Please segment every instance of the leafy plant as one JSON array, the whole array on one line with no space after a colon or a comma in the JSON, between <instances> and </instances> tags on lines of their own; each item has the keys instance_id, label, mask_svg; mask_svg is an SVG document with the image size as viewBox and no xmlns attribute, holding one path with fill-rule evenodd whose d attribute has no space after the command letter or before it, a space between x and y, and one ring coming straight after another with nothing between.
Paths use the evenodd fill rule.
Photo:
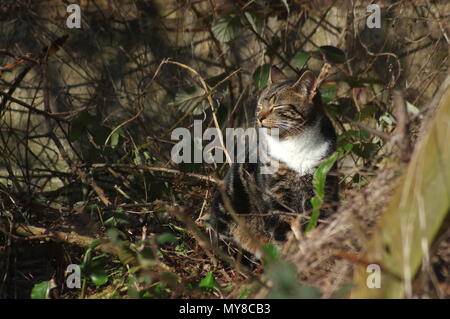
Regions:
<instances>
[{"instance_id":1,"label":"leafy plant","mask_svg":"<svg viewBox=\"0 0 450 319\"><path fill-rule=\"evenodd\" d=\"M263 254L263 264L265 265L269 265L278 261L280 257L279 253L279 249L277 246L270 244L266 244L262 246Z\"/></svg>"},{"instance_id":2,"label":"leafy plant","mask_svg":"<svg viewBox=\"0 0 450 319\"><path fill-rule=\"evenodd\" d=\"M127 217L122 208L117 208L119 209L116 209L112 212L112 216L106 219L104 223L106 225L104 226L113 227L118 227L122 225L126 225L129 223L129 219L128 221Z\"/></svg>"},{"instance_id":3,"label":"leafy plant","mask_svg":"<svg viewBox=\"0 0 450 319\"><path fill-rule=\"evenodd\" d=\"M298 54L291 60L291 63L295 66L299 68L302 68L306 65L309 60L311 56L311 54L307 52L302 52Z\"/></svg>"},{"instance_id":4,"label":"leafy plant","mask_svg":"<svg viewBox=\"0 0 450 319\"><path fill-rule=\"evenodd\" d=\"M234 14L230 14L230 15L220 18L212 25L212 31L217 40L223 43L229 42L235 38L242 28L242 24L239 16Z\"/></svg>"},{"instance_id":5,"label":"leafy plant","mask_svg":"<svg viewBox=\"0 0 450 319\"><path fill-rule=\"evenodd\" d=\"M69 141L73 142L78 140L84 133L89 132L92 136L95 144L100 146L105 144L109 135L111 134L112 130L108 127L101 124L101 119L99 115L92 115L86 111L82 111L79 116L72 121L68 134ZM115 132L111 138L114 136L114 141L110 142L111 147L115 148L119 142L120 132Z\"/></svg>"},{"instance_id":6,"label":"leafy plant","mask_svg":"<svg viewBox=\"0 0 450 319\"><path fill-rule=\"evenodd\" d=\"M83 261L80 266L81 271L83 279L82 290L81 294L83 298L84 297L86 289L87 280L89 279L94 285L98 287L104 285L108 282L108 275L105 269L106 259L109 257L105 254L101 254L97 256L93 257L94 249L102 243L99 239L91 243L86 251L84 256Z\"/></svg>"},{"instance_id":7,"label":"leafy plant","mask_svg":"<svg viewBox=\"0 0 450 319\"><path fill-rule=\"evenodd\" d=\"M325 189L326 177L328 173L338 159L343 157L347 152L351 151L353 144L347 144L342 150L333 153L328 159L321 163L314 173L313 178L314 196L311 200L312 209L311 217L305 229L305 234L315 227L316 227L317 223L320 213L320 209L324 203L325 195Z\"/></svg>"},{"instance_id":8,"label":"leafy plant","mask_svg":"<svg viewBox=\"0 0 450 319\"><path fill-rule=\"evenodd\" d=\"M267 276L271 281L273 285L269 294L268 297L274 299L312 299L321 297L321 292L316 287L298 284L296 267L293 264L281 261L270 266L266 271Z\"/></svg>"},{"instance_id":9,"label":"leafy plant","mask_svg":"<svg viewBox=\"0 0 450 319\"><path fill-rule=\"evenodd\" d=\"M326 104L330 102L335 99L336 94L336 90L337 86L336 83L331 83L333 84L328 84L321 87L320 90L322 102L324 104Z\"/></svg>"},{"instance_id":10,"label":"leafy plant","mask_svg":"<svg viewBox=\"0 0 450 319\"><path fill-rule=\"evenodd\" d=\"M212 289L218 285L212 272L209 272L200 282L198 286L198 287L203 289L207 291L212 291Z\"/></svg>"},{"instance_id":11,"label":"leafy plant","mask_svg":"<svg viewBox=\"0 0 450 319\"><path fill-rule=\"evenodd\" d=\"M177 237L174 235L170 233L163 233L157 237L157 243L162 245L163 244L169 243L173 243L177 241Z\"/></svg>"},{"instance_id":12,"label":"leafy plant","mask_svg":"<svg viewBox=\"0 0 450 319\"><path fill-rule=\"evenodd\" d=\"M52 280L48 280L50 281L46 281L35 284L31 292L31 299L49 299L49 294L51 289L56 287L56 283Z\"/></svg>"},{"instance_id":13,"label":"leafy plant","mask_svg":"<svg viewBox=\"0 0 450 319\"><path fill-rule=\"evenodd\" d=\"M333 46L327 46L320 46L318 52L321 56L323 60L324 61L331 64L341 64L345 63L345 53L341 50L340 49Z\"/></svg>"},{"instance_id":14,"label":"leafy plant","mask_svg":"<svg viewBox=\"0 0 450 319\"><path fill-rule=\"evenodd\" d=\"M270 74L271 64L264 64L256 69L253 75L253 83L256 88L261 89L265 88L268 84L269 74Z\"/></svg>"}]
</instances>

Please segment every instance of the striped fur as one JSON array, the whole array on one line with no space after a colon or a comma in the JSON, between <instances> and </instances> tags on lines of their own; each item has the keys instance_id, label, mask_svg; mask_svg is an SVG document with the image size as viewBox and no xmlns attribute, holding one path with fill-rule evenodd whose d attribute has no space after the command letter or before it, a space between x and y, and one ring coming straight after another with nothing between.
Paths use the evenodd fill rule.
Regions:
<instances>
[{"instance_id":1,"label":"striped fur","mask_svg":"<svg viewBox=\"0 0 450 319\"><path fill-rule=\"evenodd\" d=\"M332 123L325 113L318 93L313 92L316 78L312 72L306 71L296 82L290 81L277 69L272 69L271 74L272 81L259 97L255 113L257 127L280 128L280 140L266 135L269 159L279 163L279 169L273 174L261 174L264 163L234 163L224 178L225 189L216 192L212 206L210 219L212 240L216 244L223 242L235 245L260 258L262 254L261 246L265 244L277 244L285 241L292 226L292 221L311 209L310 201L314 194L312 183L313 174L318 165L336 150L336 135ZM337 201L337 182L335 177L328 176L326 184L326 202ZM324 218L331 213L333 209L324 209L320 218ZM301 227L307 223L308 217L298 219Z\"/></svg>"}]
</instances>

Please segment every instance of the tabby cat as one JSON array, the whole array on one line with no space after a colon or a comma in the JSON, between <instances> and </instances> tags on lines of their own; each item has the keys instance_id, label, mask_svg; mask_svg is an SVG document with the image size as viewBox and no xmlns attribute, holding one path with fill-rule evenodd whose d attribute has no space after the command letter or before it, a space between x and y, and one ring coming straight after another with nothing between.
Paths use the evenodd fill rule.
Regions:
<instances>
[{"instance_id":1,"label":"tabby cat","mask_svg":"<svg viewBox=\"0 0 450 319\"><path fill-rule=\"evenodd\" d=\"M300 215L309 215L311 208L310 200L314 195L312 181L314 172L318 165L336 150L336 132L321 103L321 96L316 90L316 78L313 72L306 70L297 81L290 81L277 67L272 67L267 88L260 95L257 101L255 120L256 128L279 128L278 140L266 133L265 138L269 159L278 163L278 169L273 174L261 174L264 165L271 165L267 161L254 163L234 163L224 178L225 189L216 192L212 206L210 223L212 239L217 244L219 240L228 243L233 243L259 258L262 254L261 247L264 243L278 244L285 241L295 219ZM337 201L337 187L336 177L328 176L326 183L326 202ZM308 222L308 216L303 216L297 224L300 228ZM333 209L324 209L319 217L323 218L331 213Z\"/></svg>"}]
</instances>

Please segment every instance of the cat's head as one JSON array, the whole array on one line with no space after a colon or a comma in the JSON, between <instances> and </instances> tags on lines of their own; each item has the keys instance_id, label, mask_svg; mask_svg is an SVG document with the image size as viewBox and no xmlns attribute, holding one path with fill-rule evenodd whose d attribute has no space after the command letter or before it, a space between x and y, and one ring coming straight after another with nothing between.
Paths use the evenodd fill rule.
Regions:
<instances>
[{"instance_id":1,"label":"cat's head","mask_svg":"<svg viewBox=\"0 0 450 319\"><path fill-rule=\"evenodd\" d=\"M281 138L300 134L306 128L314 124L322 112L320 97L316 91L316 77L312 71L304 71L297 81L290 81L277 67L272 67L270 73L268 87L261 93L257 102L256 113L256 122L257 126L267 128L279 128L279 134Z\"/></svg>"}]
</instances>

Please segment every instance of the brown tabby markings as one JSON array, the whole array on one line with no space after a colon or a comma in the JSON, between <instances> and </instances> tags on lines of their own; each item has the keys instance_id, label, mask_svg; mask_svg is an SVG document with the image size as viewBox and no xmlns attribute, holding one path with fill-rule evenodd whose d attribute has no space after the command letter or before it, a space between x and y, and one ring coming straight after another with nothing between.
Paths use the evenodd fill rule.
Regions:
<instances>
[{"instance_id":1,"label":"brown tabby markings","mask_svg":"<svg viewBox=\"0 0 450 319\"><path fill-rule=\"evenodd\" d=\"M316 78L312 72L306 70L296 82L290 81L277 68L272 68L268 87L260 94L256 109L256 127L279 128L280 137L279 142L270 136L266 136L270 159L279 163L279 169L274 174L260 174L263 163L234 163L225 177L226 195L230 201L232 207L227 207L221 193L217 192L212 206L211 217L212 234L214 241L233 242L245 250L261 258L261 244L285 242L287 234L291 229L292 213L299 215L311 209L310 201L314 194L312 183L313 174L319 163L335 151L336 137L332 123L324 112L319 94L314 91ZM336 178L327 177L326 188L328 202L337 200ZM332 210L322 210L321 218L326 217ZM235 212L239 217L239 225L232 216ZM301 224L305 224L308 219L301 219Z\"/></svg>"}]
</instances>

